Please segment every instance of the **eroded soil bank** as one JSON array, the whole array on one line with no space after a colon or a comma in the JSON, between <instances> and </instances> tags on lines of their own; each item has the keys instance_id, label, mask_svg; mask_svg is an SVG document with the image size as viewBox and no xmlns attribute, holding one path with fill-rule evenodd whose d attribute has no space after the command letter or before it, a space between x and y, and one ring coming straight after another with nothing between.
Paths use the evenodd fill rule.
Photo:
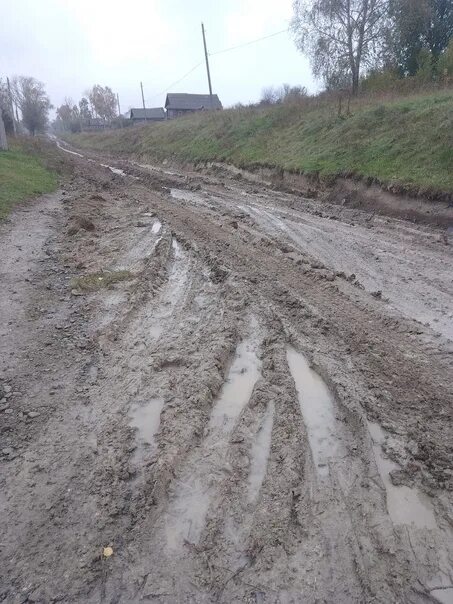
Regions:
<instances>
[{"instance_id":1,"label":"eroded soil bank","mask_svg":"<svg viewBox=\"0 0 453 604\"><path fill-rule=\"evenodd\" d=\"M202 172L169 170L65 153L55 150L73 171L60 192L18 209L1 225L0 454L0 598L6 602L342 602L451 602L453 597L452 481L453 253L441 229L276 191L216 169Z\"/></svg>"}]
</instances>

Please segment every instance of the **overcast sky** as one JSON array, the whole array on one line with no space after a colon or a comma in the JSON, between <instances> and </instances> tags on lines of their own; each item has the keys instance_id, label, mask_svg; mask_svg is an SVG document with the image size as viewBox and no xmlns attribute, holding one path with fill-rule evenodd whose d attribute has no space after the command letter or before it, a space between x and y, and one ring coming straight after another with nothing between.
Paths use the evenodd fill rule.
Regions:
<instances>
[{"instance_id":1,"label":"overcast sky","mask_svg":"<svg viewBox=\"0 0 453 604\"><path fill-rule=\"evenodd\" d=\"M77 102L87 89L96 83L109 86L120 95L122 113L134 106L141 106L140 81L144 83L146 106L163 106L165 99L165 89L199 63L203 63L187 77L169 89L174 92L208 93L201 33L201 20L205 25L208 49L212 53L287 29L292 12L292 0L135 0L131 2L107 0L5 0L1 3L0 44L0 76L30 75L44 82L54 105L59 106L67 95ZM210 57L213 91L217 93L225 106L259 100L263 87L284 83L304 85L311 91L317 90L307 60L296 48L290 34L286 32L242 48Z\"/></svg>"}]
</instances>

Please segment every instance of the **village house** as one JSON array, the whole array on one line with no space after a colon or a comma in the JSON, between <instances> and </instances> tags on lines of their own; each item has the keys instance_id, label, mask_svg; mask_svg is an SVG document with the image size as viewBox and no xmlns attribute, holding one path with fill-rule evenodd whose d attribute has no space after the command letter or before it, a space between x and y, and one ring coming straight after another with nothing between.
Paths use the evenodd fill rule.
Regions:
<instances>
[{"instance_id":1,"label":"village house","mask_svg":"<svg viewBox=\"0 0 453 604\"><path fill-rule=\"evenodd\" d=\"M212 97L208 94L169 93L166 97L165 108L167 112L167 119L171 119L193 112L205 110L222 110L222 105L217 95L213 93Z\"/></svg>"},{"instance_id":2,"label":"village house","mask_svg":"<svg viewBox=\"0 0 453 604\"><path fill-rule=\"evenodd\" d=\"M133 123L148 122L162 121L166 119L166 114L164 109L160 107L156 108L134 108L130 109L130 113L129 118Z\"/></svg>"},{"instance_id":3,"label":"village house","mask_svg":"<svg viewBox=\"0 0 453 604\"><path fill-rule=\"evenodd\" d=\"M109 126L108 122L101 118L91 117L93 118L86 118L81 121L81 130L85 132L86 131L93 131L102 130Z\"/></svg>"}]
</instances>

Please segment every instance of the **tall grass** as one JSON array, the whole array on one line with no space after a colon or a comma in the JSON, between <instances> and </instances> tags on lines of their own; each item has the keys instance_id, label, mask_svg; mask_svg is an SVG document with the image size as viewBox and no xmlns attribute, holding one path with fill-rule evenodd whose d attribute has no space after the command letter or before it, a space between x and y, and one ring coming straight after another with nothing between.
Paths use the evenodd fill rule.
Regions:
<instances>
[{"instance_id":1,"label":"tall grass","mask_svg":"<svg viewBox=\"0 0 453 604\"><path fill-rule=\"evenodd\" d=\"M72 138L73 142L80 146L153 160L172 158L194 162L223 161L242 167L252 168L264 166L326 177L341 175L352 175L416 189L453 192L453 90L419 91L403 96L388 92L369 95L351 99L348 107L347 98L342 97L340 113L340 96L325 94L315 97L302 98L290 103L268 106L237 108L214 113L200 113L163 123L127 129L122 132L107 132L100 134L83 134Z\"/></svg>"},{"instance_id":2,"label":"tall grass","mask_svg":"<svg viewBox=\"0 0 453 604\"><path fill-rule=\"evenodd\" d=\"M20 141L10 140L10 150L0 152L0 219L5 217L16 203L56 189L58 182L57 174L45 166L43 161L37 156L27 151L27 146Z\"/></svg>"}]
</instances>

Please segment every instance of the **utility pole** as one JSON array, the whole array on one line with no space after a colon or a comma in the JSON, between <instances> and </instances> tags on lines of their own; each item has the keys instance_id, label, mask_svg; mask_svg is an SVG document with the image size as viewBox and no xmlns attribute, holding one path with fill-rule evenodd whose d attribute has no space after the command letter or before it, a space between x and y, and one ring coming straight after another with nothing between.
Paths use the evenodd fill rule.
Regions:
<instances>
[{"instance_id":1,"label":"utility pole","mask_svg":"<svg viewBox=\"0 0 453 604\"><path fill-rule=\"evenodd\" d=\"M119 95L117 92L117 100L118 114L118 118L120 121L121 128L123 128L124 127L123 120L121 116L121 111L120 104Z\"/></svg>"},{"instance_id":2,"label":"utility pole","mask_svg":"<svg viewBox=\"0 0 453 604\"><path fill-rule=\"evenodd\" d=\"M5 130L3 119L1 111L0 112L0 151L7 151L8 149L8 143Z\"/></svg>"},{"instance_id":3,"label":"utility pole","mask_svg":"<svg viewBox=\"0 0 453 604\"><path fill-rule=\"evenodd\" d=\"M13 122L13 128L14 136L18 135L17 134L16 126L16 122L14 114L14 108L9 77L7 77L7 81L8 93L10 105L12 122Z\"/></svg>"},{"instance_id":4,"label":"utility pole","mask_svg":"<svg viewBox=\"0 0 453 604\"><path fill-rule=\"evenodd\" d=\"M205 57L207 73L209 89L211 110L213 107L212 88L211 81L209 64L208 55L206 41L204 25L205 24L201 23L203 40Z\"/></svg>"},{"instance_id":5,"label":"utility pole","mask_svg":"<svg viewBox=\"0 0 453 604\"><path fill-rule=\"evenodd\" d=\"M145 100L144 97L143 86L142 82L140 82L141 90L142 100L144 112L144 116L145 122L147 121L146 114Z\"/></svg>"}]
</instances>

